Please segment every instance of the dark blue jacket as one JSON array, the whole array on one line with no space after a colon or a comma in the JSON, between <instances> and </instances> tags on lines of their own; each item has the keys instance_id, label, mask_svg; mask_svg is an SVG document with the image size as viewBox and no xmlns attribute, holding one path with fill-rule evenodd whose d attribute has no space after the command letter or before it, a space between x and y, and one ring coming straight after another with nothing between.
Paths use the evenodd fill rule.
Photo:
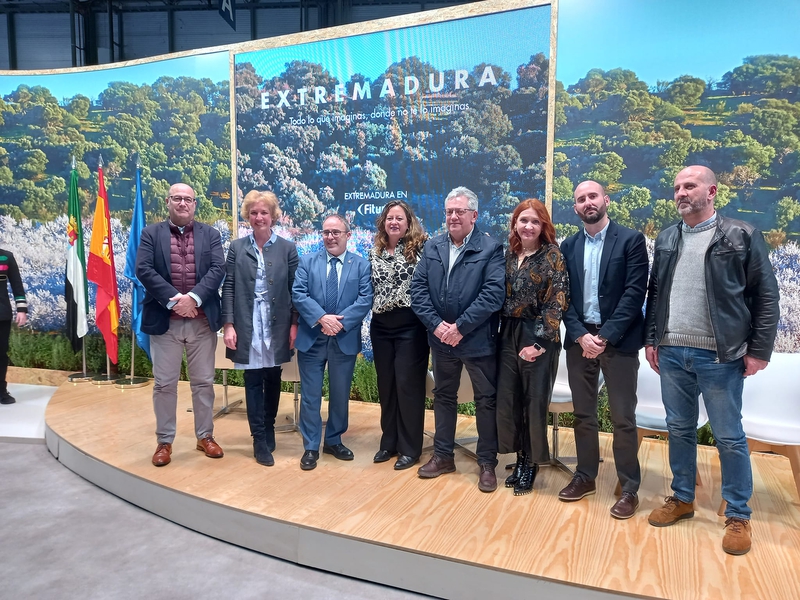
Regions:
<instances>
[{"instance_id":1,"label":"dark blue jacket","mask_svg":"<svg viewBox=\"0 0 800 600\"><path fill-rule=\"evenodd\" d=\"M412 308L427 329L430 347L442 352L452 352L454 356L469 357L487 356L495 353L500 311L505 298L505 264L502 245L475 226L466 247L458 257L451 271L449 285L446 278L449 265L449 234L445 233L428 240L413 277L411 288ZM433 333L442 321L455 323L463 337L460 343L454 347L442 343Z\"/></svg>"},{"instance_id":2,"label":"dark blue jacket","mask_svg":"<svg viewBox=\"0 0 800 600\"><path fill-rule=\"evenodd\" d=\"M603 247L599 271L598 296L602 326L599 334L619 352L636 353L644 346L644 326L643 307L647 288L648 260L645 239L641 233L619 225L611 221L609 225ZM564 343L565 349L573 346L577 339L588 332L584 326L584 258L585 234L582 230L562 242L561 251L565 258L569 275L571 299L569 307L563 315L566 332Z\"/></svg>"},{"instance_id":3,"label":"dark blue jacket","mask_svg":"<svg viewBox=\"0 0 800 600\"><path fill-rule=\"evenodd\" d=\"M172 285L170 268L171 256L171 237L168 220L148 226L143 229L136 262L136 274L146 291L142 311L142 332L152 335L162 335L168 331L170 318L172 311L166 307L170 299L180 292ZM222 325L219 289L225 274L225 261L219 232L211 226L202 223L194 222L193 229L194 240L196 285L192 290L202 301L201 306L212 331L217 332Z\"/></svg>"}]
</instances>

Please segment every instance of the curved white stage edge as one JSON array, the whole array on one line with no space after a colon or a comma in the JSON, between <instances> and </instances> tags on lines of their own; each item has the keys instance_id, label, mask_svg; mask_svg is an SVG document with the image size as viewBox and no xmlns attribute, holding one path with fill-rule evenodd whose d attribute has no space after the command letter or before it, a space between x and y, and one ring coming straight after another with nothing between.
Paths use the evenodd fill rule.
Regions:
<instances>
[{"instance_id":1,"label":"curved white stage edge","mask_svg":"<svg viewBox=\"0 0 800 600\"><path fill-rule=\"evenodd\" d=\"M753 457L756 480L753 551L745 557L729 557L720 548L723 520L715 514L719 499L719 472L714 450L701 449L700 471L705 483L698 489L696 518L671 528L657 529L647 525L646 514L660 503L667 490L665 443L646 439L639 457L643 460L642 510L628 522L614 521L608 514L615 482L609 436L602 436L601 450L607 461L601 466L597 495L569 505L557 501L556 494L569 478L558 470L543 469L532 495L516 498L502 486L493 494L481 494L476 490L477 470L471 458L457 457L458 472L432 481L419 480L413 471L393 472L390 463L374 466L371 461L379 437L378 406L353 403L347 442L356 454L356 462L342 463L324 454L317 471L301 472L298 463L302 445L296 432L279 435L275 468L260 467L253 461L245 416L232 414L216 421L216 437L227 453L224 459L212 461L193 449L192 418L186 414L188 387L182 387L179 399L179 431L172 464L159 469L148 465L154 447L151 388L121 392L113 388L65 384L55 394L47 411L46 442L50 451L63 465L100 487L144 509L206 535L299 564L435 596L460 599L506 597L615 598L625 594L636 597L705 598L791 597L800 587L800 510L787 460L772 456ZM280 498L280 511L242 509L260 502ZM570 430L564 430L562 454L574 452ZM327 510L331 527L314 526ZM286 396L279 420L289 413L291 400ZM467 418L459 428L472 426Z\"/></svg>"}]
</instances>

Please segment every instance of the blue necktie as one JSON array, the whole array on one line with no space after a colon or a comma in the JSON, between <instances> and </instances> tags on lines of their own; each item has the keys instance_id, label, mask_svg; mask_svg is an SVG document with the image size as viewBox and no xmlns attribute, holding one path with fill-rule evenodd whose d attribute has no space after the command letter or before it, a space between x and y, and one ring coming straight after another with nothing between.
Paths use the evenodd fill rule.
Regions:
<instances>
[{"instance_id":1,"label":"blue necktie","mask_svg":"<svg viewBox=\"0 0 800 600\"><path fill-rule=\"evenodd\" d=\"M327 314L335 314L336 309L338 302L338 281L337 266L339 262L339 257L332 257L330 260L330 268L326 284L326 296L325 309Z\"/></svg>"}]
</instances>

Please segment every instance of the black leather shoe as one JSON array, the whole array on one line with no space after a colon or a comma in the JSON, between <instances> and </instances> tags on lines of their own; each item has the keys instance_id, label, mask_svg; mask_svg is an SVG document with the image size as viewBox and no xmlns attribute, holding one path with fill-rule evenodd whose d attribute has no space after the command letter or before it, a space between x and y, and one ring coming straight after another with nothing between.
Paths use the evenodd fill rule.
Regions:
<instances>
[{"instance_id":1,"label":"black leather shoe","mask_svg":"<svg viewBox=\"0 0 800 600\"><path fill-rule=\"evenodd\" d=\"M317 462L319 458L319 452L311 450L306 450L302 457L300 461L301 469L304 470L312 470L317 467Z\"/></svg>"},{"instance_id":2,"label":"black leather shoe","mask_svg":"<svg viewBox=\"0 0 800 600\"><path fill-rule=\"evenodd\" d=\"M519 480L523 469L527 461L526 455L518 451L516 463L512 467L513 469L512 474L505 479L505 487L509 488L513 488Z\"/></svg>"},{"instance_id":3,"label":"black leather shoe","mask_svg":"<svg viewBox=\"0 0 800 600\"><path fill-rule=\"evenodd\" d=\"M391 452L387 450L379 450L375 455L373 459L373 463L380 463L387 462L391 457L397 456L397 452Z\"/></svg>"},{"instance_id":4,"label":"black leather shoe","mask_svg":"<svg viewBox=\"0 0 800 600\"><path fill-rule=\"evenodd\" d=\"M15 398L7 391L3 391L5 392L0 393L0 404L12 404L16 402Z\"/></svg>"},{"instance_id":5,"label":"black leather shoe","mask_svg":"<svg viewBox=\"0 0 800 600\"><path fill-rule=\"evenodd\" d=\"M253 444L254 448L254 456L257 463L266 466L274 466L274 458L269 448L268 442L265 440L254 440Z\"/></svg>"},{"instance_id":6,"label":"black leather shoe","mask_svg":"<svg viewBox=\"0 0 800 600\"><path fill-rule=\"evenodd\" d=\"M354 454L347 447L340 443L340 444L329 445L325 444L323 446L323 453L332 455L339 460L350 461L354 459Z\"/></svg>"},{"instance_id":7,"label":"black leather shoe","mask_svg":"<svg viewBox=\"0 0 800 600\"><path fill-rule=\"evenodd\" d=\"M416 458L404 455L400 455L396 462L395 461L394 470L402 470L407 469L413 466L419 462L419 457Z\"/></svg>"}]
</instances>

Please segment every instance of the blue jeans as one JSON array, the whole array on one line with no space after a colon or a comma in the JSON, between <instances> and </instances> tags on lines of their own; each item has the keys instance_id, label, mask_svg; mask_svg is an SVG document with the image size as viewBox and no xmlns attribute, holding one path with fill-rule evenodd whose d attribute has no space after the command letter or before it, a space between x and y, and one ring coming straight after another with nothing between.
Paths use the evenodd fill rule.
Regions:
<instances>
[{"instance_id":1,"label":"blue jeans","mask_svg":"<svg viewBox=\"0 0 800 600\"><path fill-rule=\"evenodd\" d=\"M750 518L751 510L747 504L752 494L753 485L749 452L741 422L741 414L744 364L742 359L722 364L716 362L718 356L712 351L687 347L659 346L658 354L662 394L669 434L669 459L673 476L672 489L675 497L684 502L693 502L695 493L697 447L698 395L702 394L719 453L722 477L722 497L727 503L725 517Z\"/></svg>"}]
</instances>

